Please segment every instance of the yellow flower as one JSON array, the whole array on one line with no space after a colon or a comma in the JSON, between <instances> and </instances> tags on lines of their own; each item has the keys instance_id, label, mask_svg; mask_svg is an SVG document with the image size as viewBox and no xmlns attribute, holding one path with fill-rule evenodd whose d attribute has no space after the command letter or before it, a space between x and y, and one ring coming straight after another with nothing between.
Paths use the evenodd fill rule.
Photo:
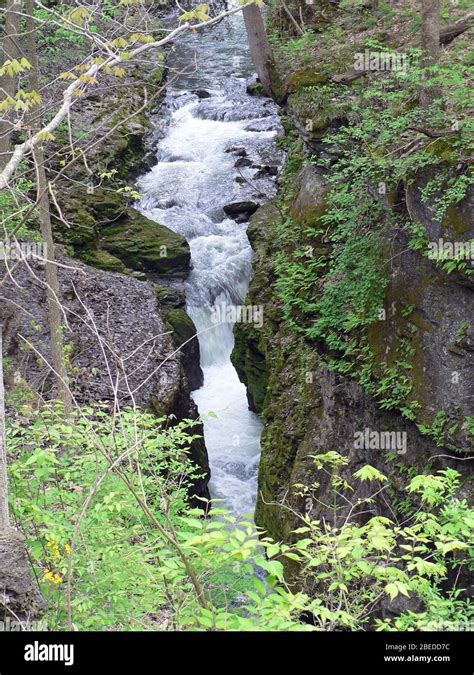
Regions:
<instances>
[{"instance_id":1,"label":"yellow flower","mask_svg":"<svg viewBox=\"0 0 474 675\"><path fill-rule=\"evenodd\" d=\"M61 556L60 555L58 544L53 540L47 543L47 547L51 548L54 559L58 560Z\"/></svg>"},{"instance_id":2,"label":"yellow flower","mask_svg":"<svg viewBox=\"0 0 474 675\"><path fill-rule=\"evenodd\" d=\"M49 570L47 570L44 575L43 578L44 581L49 581L54 584L56 585L62 583L63 579L58 575Z\"/></svg>"},{"instance_id":3,"label":"yellow flower","mask_svg":"<svg viewBox=\"0 0 474 675\"><path fill-rule=\"evenodd\" d=\"M68 544L66 544L65 547L65 551L68 556L71 554L72 550L70 545Z\"/></svg>"}]
</instances>

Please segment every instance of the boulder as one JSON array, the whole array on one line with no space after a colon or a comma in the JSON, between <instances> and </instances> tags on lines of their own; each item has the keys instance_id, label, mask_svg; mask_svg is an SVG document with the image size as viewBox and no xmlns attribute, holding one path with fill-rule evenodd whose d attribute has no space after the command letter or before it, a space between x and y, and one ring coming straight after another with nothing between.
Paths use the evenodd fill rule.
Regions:
<instances>
[{"instance_id":1,"label":"boulder","mask_svg":"<svg viewBox=\"0 0 474 675\"><path fill-rule=\"evenodd\" d=\"M253 96L257 96L266 97L267 95L263 86L260 82L255 82L248 85L246 90L249 95Z\"/></svg>"},{"instance_id":2,"label":"boulder","mask_svg":"<svg viewBox=\"0 0 474 675\"><path fill-rule=\"evenodd\" d=\"M30 621L40 616L46 610L46 604L36 584L32 578L24 537L20 532L13 528L0 529L0 616L3 621L6 617L12 621L21 621L27 628Z\"/></svg>"},{"instance_id":3,"label":"boulder","mask_svg":"<svg viewBox=\"0 0 474 675\"><path fill-rule=\"evenodd\" d=\"M173 232L167 227L149 219L136 210L128 206L122 195L97 188L90 194L72 190L63 195L64 203L62 210L63 220L56 217L54 221L55 238L59 242L69 245L76 256L89 264L108 271L116 271L124 273L135 271L156 275L164 275L183 279L188 276L190 265L190 251L186 240L180 235Z\"/></svg>"},{"instance_id":4,"label":"boulder","mask_svg":"<svg viewBox=\"0 0 474 675\"><path fill-rule=\"evenodd\" d=\"M245 157L241 157L235 162L234 167L237 168L243 168L252 166L252 162L249 158Z\"/></svg>"},{"instance_id":5,"label":"boulder","mask_svg":"<svg viewBox=\"0 0 474 675\"><path fill-rule=\"evenodd\" d=\"M297 193L290 210L291 217L296 220L299 224L304 225L314 224L320 216L324 213L326 206L326 196L328 192L328 188L321 172L316 169L313 165L307 164L299 174L296 180L296 185Z\"/></svg>"},{"instance_id":6,"label":"boulder","mask_svg":"<svg viewBox=\"0 0 474 675\"><path fill-rule=\"evenodd\" d=\"M204 89L199 89L195 90L192 90L191 94L192 93L200 99L206 99L211 97L212 95L210 92Z\"/></svg>"},{"instance_id":7,"label":"boulder","mask_svg":"<svg viewBox=\"0 0 474 675\"><path fill-rule=\"evenodd\" d=\"M235 220L239 217L243 218L244 222L249 219L252 214L256 212L259 206L257 203L249 201L242 201L240 202L233 202L223 207L224 213L229 216ZM241 220L238 222L242 222Z\"/></svg>"},{"instance_id":8,"label":"boulder","mask_svg":"<svg viewBox=\"0 0 474 675\"><path fill-rule=\"evenodd\" d=\"M142 271L155 275L166 275L172 277L184 279L188 276L190 269L190 250L185 238L166 227L147 218L134 209L127 208L121 218L102 225L99 235L98 248L104 250L121 260L129 268L133 270Z\"/></svg>"}]
</instances>

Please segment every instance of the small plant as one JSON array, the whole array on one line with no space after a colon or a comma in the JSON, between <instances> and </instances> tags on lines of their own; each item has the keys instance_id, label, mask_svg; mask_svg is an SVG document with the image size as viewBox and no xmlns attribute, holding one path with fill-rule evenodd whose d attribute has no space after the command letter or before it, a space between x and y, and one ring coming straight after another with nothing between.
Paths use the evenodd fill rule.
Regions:
<instances>
[{"instance_id":1,"label":"small plant","mask_svg":"<svg viewBox=\"0 0 474 675\"><path fill-rule=\"evenodd\" d=\"M356 471L349 482L342 476L349 460L338 453L331 452L314 456L316 469L330 478L334 496L332 504L333 517L315 520L308 514L300 516L302 525L294 532L301 539L291 547L280 546L271 550L272 558L288 559L299 564L299 582L310 591L312 599L309 609L316 625L320 630L458 630L460 623L466 623L473 619L473 608L461 586L444 592L443 583L451 567L467 575L472 569L474 546L474 513L465 500L456 496L460 488L460 474L452 469L440 470L434 475L414 475L408 480L407 494L417 498L419 506L402 524L392 517L378 515L365 518L361 516L370 512L376 497L388 488L387 477L375 468L368 465ZM383 606L391 606L398 596L405 598L409 608L393 619L380 619L380 611ZM313 487L293 486L299 493L303 492L313 503L318 503L318 483ZM367 483L367 496L354 498L355 490L359 483Z\"/></svg>"}]
</instances>

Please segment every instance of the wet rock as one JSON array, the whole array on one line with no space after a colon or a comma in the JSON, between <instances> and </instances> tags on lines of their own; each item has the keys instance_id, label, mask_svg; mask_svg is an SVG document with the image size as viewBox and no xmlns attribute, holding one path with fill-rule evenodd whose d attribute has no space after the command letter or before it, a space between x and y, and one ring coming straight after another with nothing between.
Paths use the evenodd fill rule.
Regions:
<instances>
[{"instance_id":1,"label":"wet rock","mask_svg":"<svg viewBox=\"0 0 474 675\"><path fill-rule=\"evenodd\" d=\"M176 348L181 351L183 367L187 377L191 390L199 389L203 383L203 373L200 364L200 353L196 327L193 322L184 309L177 308L169 310L164 313L165 320L169 323L173 331L173 340Z\"/></svg>"},{"instance_id":2,"label":"wet rock","mask_svg":"<svg viewBox=\"0 0 474 675\"><path fill-rule=\"evenodd\" d=\"M200 99L207 99L211 97L212 97L212 95L208 90L202 89L198 89L196 90L192 90L192 93Z\"/></svg>"},{"instance_id":3,"label":"wet rock","mask_svg":"<svg viewBox=\"0 0 474 675\"><path fill-rule=\"evenodd\" d=\"M155 293L160 304L163 308L170 309L183 309L186 304L186 299L184 291L173 286L169 286L155 285L154 287Z\"/></svg>"},{"instance_id":4,"label":"wet rock","mask_svg":"<svg viewBox=\"0 0 474 675\"><path fill-rule=\"evenodd\" d=\"M262 179L270 177L274 177L278 175L279 169L277 166L262 166L264 167L259 167L258 171L255 173L254 178L257 179Z\"/></svg>"},{"instance_id":5,"label":"wet rock","mask_svg":"<svg viewBox=\"0 0 474 675\"><path fill-rule=\"evenodd\" d=\"M154 201L151 205L153 209L154 208L165 210L175 207L178 203L177 200L173 199L166 199L164 200L158 200Z\"/></svg>"},{"instance_id":6,"label":"wet rock","mask_svg":"<svg viewBox=\"0 0 474 675\"><path fill-rule=\"evenodd\" d=\"M239 121L252 120L271 116L276 119L273 107L268 104L268 100L244 97L235 101L235 92L233 92L234 96L227 98L220 96L214 96L211 98L201 100L194 113L197 118L218 121Z\"/></svg>"},{"instance_id":7,"label":"wet rock","mask_svg":"<svg viewBox=\"0 0 474 675\"><path fill-rule=\"evenodd\" d=\"M257 96L266 97L267 95L263 86L260 82L255 82L248 85L246 90L249 95L253 96Z\"/></svg>"},{"instance_id":8,"label":"wet rock","mask_svg":"<svg viewBox=\"0 0 474 675\"><path fill-rule=\"evenodd\" d=\"M247 155L247 150L243 147L238 147L232 146L225 150L226 153L231 153L239 157L246 157Z\"/></svg>"},{"instance_id":9,"label":"wet rock","mask_svg":"<svg viewBox=\"0 0 474 675\"><path fill-rule=\"evenodd\" d=\"M246 157L241 157L235 162L234 167L237 168L243 168L252 166L252 161Z\"/></svg>"},{"instance_id":10,"label":"wet rock","mask_svg":"<svg viewBox=\"0 0 474 675\"><path fill-rule=\"evenodd\" d=\"M199 119L217 121L223 121L227 113L230 112L230 103L224 104L221 100L211 99L205 99L199 104L194 113L195 117Z\"/></svg>"},{"instance_id":11,"label":"wet rock","mask_svg":"<svg viewBox=\"0 0 474 675\"><path fill-rule=\"evenodd\" d=\"M249 214L243 213L232 217L235 222L240 224L248 222L250 217Z\"/></svg>"},{"instance_id":12,"label":"wet rock","mask_svg":"<svg viewBox=\"0 0 474 675\"><path fill-rule=\"evenodd\" d=\"M158 162L158 158L156 152L151 151L146 154L137 170L134 171L133 176L138 175L146 172L151 170Z\"/></svg>"},{"instance_id":13,"label":"wet rock","mask_svg":"<svg viewBox=\"0 0 474 675\"><path fill-rule=\"evenodd\" d=\"M223 207L225 214L235 219L238 217L242 217L246 219L244 221L240 220L239 222L244 222L249 219L251 215L257 211L259 205L257 203L249 201L242 201L240 202L234 202L227 205Z\"/></svg>"},{"instance_id":14,"label":"wet rock","mask_svg":"<svg viewBox=\"0 0 474 675\"><path fill-rule=\"evenodd\" d=\"M195 102L195 96L192 92L188 92L182 93L177 92L170 94L173 98L169 103L170 109L176 110L186 105L191 102Z\"/></svg>"},{"instance_id":15,"label":"wet rock","mask_svg":"<svg viewBox=\"0 0 474 675\"><path fill-rule=\"evenodd\" d=\"M183 365L191 390L199 389L203 383L203 373L200 364L200 352L198 340L196 336L197 331L193 321L185 311L186 303L186 298L184 290L171 286L154 285L154 290L165 320L169 325L173 335L173 341L176 348L180 349Z\"/></svg>"},{"instance_id":16,"label":"wet rock","mask_svg":"<svg viewBox=\"0 0 474 675\"><path fill-rule=\"evenodd\" d=\"M245 130L251 132L256 132L281 131L281 125L277 119L267 118L269 119L260 119L252 121L251 123L245 126Z\"/></svg>"},{"instance_id":17,"label":"wet rock","mask_svg":"<svg viewBox=\"0 0 474 675\"><path fill-rule=\"evenodd\" d=\"M241 381L245 383L249 408L254 412L260 413L264 410L268 389L268 382L270 373L265 354L267 348L266 331L259 331L251 324L239 323L234 327L235 344L231 359ZM275 315L273 306L274 302L271 289L274 276L272 265L273 257L270 253L270 243L269 239L272 235L272 228L277 212L272 202L268 202L257 210L251 218L247 231L248 236L254 250L254 274L250 282L249 297L256 300L264 306L264 324L267 329L272 325L276 331L277 325L273 326L272 319Z\"/></svg>"}]
</instances>

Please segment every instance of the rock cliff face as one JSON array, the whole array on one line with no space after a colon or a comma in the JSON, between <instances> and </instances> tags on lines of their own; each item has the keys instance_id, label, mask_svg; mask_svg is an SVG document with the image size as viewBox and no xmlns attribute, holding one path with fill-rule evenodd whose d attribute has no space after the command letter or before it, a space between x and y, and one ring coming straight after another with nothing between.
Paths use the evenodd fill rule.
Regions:
<instances>
[{"instance_id":1,"label":"rock cliff face","mask_svg":"<svg viewBox=\"0 0 474 675\"><path fill-rule=\"evenodd\" d=\"M317 304L327 288L340 282L342 277L332 277L326 262L335 243L330 242L331 225L321 225L321 218L328 213L328 194L335 148L322 142L345 122L324 88L317 90L318 82L327 83L328 74L316 64L291 73L286 80L286 113L289 118L290 151L286 174L281 180L280 198L260 208L252 218L248 233L255 253L254 272L247 303L264 306L264 327L237 324L233 362L248 391L249 406L261 414L264 422L256 522L278 540L290 541L298 520L291 512L334 519L340 525L348 510L331 508L332 490L329 478L323 479L311 456L335 450L349 459L343 477L347 479L367 463L389 476L390 494L373 503L372 514L392 515L402 501L409 471L451 467L463 473L465 495L472 489L468 466L474 447L474 288L469 264L451 273L426 255L426 242L461 240L467 242L474 238L474 194L470 191L440 219L436 213L434 193L427 199L424 189L436 170L454 171L453 163L416 171L395 194L374 194L380 206L380 249L367 256L366 267L372 266L382 279L379 317L365 323L362 362L371 364L362 373L354 366L357 356L343 358L340 351L318 337L312 339L302 317L302 305L314 302L314 321L318 320ZM281 264L288 250L297 263L309 249L311 261L322 260L316 276L308 281L308 296L293 296L288 314L288 279L293 274L304 278L305 268ZM406 446L392 451L357 447L355 435L366 430L405 434ZM409 228L400 228L400 217L424 231L424 247L414 247ZM299 483L307 487L318 484L316 500L303 499L295 488ZM310 158L328 158L329 169L318 169ZM345 347L354 332L347 328L340 343ZM362 481L354 498L365 495ZM312 98L313 108L305 104L305 97ZM345 270L348 278L356 267Z\"/></svg>"},{"instance_id":2,"label":"rock cliff face","mask_svg":"<svg viewBox=\"0 0 474 675\"><path fill-rule=\"evenodd\" d=\"M135 403L155 412L157 416L174 415L176 419L197 419L197 410L190 398L189 384L169 326L164 319L164 310L153 285L121 274L94 269L70 258L61 256L59 274L61 289L60 301L64 309L67 326L64 335L68 353L71 387L77 403L85 405L99 401L112 404L116 396L121 406ZM36 263L28 267L20 265L4 283L0 301L0 312L4 326L5 353L9 358L10 385L20 382L41 396L50 398L52 386L50 370L46 362L50 362L50 341L48 328L46 290L44 283L44 270ZM195 493L207 498L208 461L204 443L200 440L192 443L191 458L202 470L203 478L195 486Z\"/></svg>"},{"instance_id":3,"label":"rock cliff face","mask_svg":"<svg viewBox=\"0 0 474 675\"><path fill-rule=\"evenodd\" d=\"M233 360L240 377L247 387L250 407L263 415L264 424L256 521L278 539L288 539L296 523L282 507L283 503L302 513L306 507L304 500L292 494L292 486L298 483L308 485L320 480L310 456L334 450L348 457L347 478L365 464L371 464L390 477L395 499L399 498L405 483L396 462L422 471L427 465L436 468L450 466L466 474L465 459L473 450L471 419L474 411L473 377L474 373L473 338L474 294L470 282L462 278L450 279L433 264L407 248L405 237L392 232L394 264L391 271L386 300L386 318L370 328L370 337L375 353L384 360L397 350L397 343L409 335L416 347L408 358L412 395L419 403L416 422L405 419L399 411L382 409L376 397L367 393L361 384L327 368L327 352L321 345L302 338L289 328L283 316L282 303L275 288L277 281L273 262L278 252L274 247L280 216L274 204L268 203L252 217L249 233L255 252L254 273L248 300L251 305L263 305L265 314L264 326L261 330L251 325L237 324ZM407 451L395 462L380 450L354 449L354 433L365 429L407 432ZM298 191L290 208L304 220L319 211L324 203L324 192L317 178L307 176L311 169L305 167L297 178ZM323 503L330 495L330 484L321 484L317 495ZM373 505L374 513L387 513L389 506L383 502ZM329 513L314 503L311 515L316 518ZM400 309L408 305L414 307L408 316L403 316ZM428 229L433 221L425 215L422 220ZM339 511L338 518L344 517L344 511Z\"/></svg>"},{"instance_id":4,"label":"rock cliff face","mask_svg":"<svg viewBox=\"0 0 474 675\"><path fill-rule=\"evenodd\" d=\"M105 96L92 88L87 96L72 111L75 149L74 158L67 156L67 166L54 165L54 154L51 169L62 171L56 189L58 208L55 213L54 224L55 241L67 245L71 254L90 264L103 269L128 273L145 273L166 274L183 280L189 272L190 253L185 240L161 225L150 221L131 207L137 197L133 187L134 178L155 161L153 149L161 130L153 124L153 114L158 110L166 82L163 55L158 50L150 56L150 67L146 69L126 65L120 87L113 79L104 81ZM60 136L59 151L65 139ZM82 160L82 151L87 160Z\"/></svg>"}]
</instances>

